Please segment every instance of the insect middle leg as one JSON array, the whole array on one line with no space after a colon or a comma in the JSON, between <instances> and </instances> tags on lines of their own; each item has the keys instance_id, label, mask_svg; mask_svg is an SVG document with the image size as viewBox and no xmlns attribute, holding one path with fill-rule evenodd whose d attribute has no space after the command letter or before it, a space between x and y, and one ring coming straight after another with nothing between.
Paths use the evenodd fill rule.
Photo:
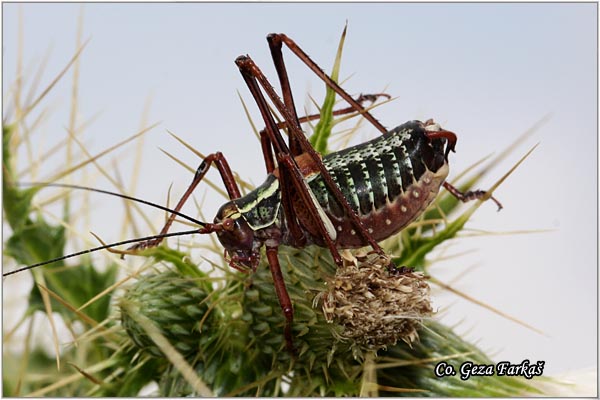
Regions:
<instances>
[{"instance_id":1,"label":"insect middle leg","mask_svg":"<svg viewBox=\"0 0 600 400\"><path fill-rule=\"evenodd\" d=\"M292 329L294 311L292 303L286 287L278 258L278 246L266 246L266 254L273 279L276 294L285 318L284 333L284 337L286 341L286 347L290 353L294 353L295 351L293 344Z\"/></svg>"}]
</instances>

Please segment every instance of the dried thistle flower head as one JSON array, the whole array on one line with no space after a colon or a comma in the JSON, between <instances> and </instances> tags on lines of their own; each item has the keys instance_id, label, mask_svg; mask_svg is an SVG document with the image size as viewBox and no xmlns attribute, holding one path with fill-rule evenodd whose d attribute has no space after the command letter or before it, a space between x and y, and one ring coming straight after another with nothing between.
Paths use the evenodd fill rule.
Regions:
<instances>
[{"instance_id":1,"label":"dried thistle flower head","mask_svg":"<svg viewBox=\"0 0 600 400\"><path fill-rule=\"evenodd\" d=\"M419 338L417 331L423 318L431 315L430 288L423 273L415 272L402 268L397 271L390 271L387 266L391 263L389 257L375 254L367 255L353 255L348 252L344 254L344 266L336 270L335 276L327 281L328 291L323 297L323 312L328 322L335 322L344 327L341 336L369 349L378 349L393 345L400 339L409 345Z\"/></svg>"}]
</instances>

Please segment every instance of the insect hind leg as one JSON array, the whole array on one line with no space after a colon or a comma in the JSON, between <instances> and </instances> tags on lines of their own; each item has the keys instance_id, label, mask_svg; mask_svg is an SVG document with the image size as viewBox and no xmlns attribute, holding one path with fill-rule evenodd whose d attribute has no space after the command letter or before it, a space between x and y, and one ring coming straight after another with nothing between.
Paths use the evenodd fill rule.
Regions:
<instances>
[{"instance_id":1,"label":"insect hind leg","mask_svg":"<svg viewBox=\"0 0 600 400\"><path fill-rule=\"evenodd\" d=\"M389 131L358 102L321 69L293 40L284 34L280 33L272 33L267 36L272 53L275 52L281 53L281 48L283 43L293 53L310 69L333 90L352 106L351 107L361 114L383 134L385 134ZM346 27L342 35L344 38L346 33ZM283 60L282 56L279 57Z\"/></svg>"},{"instance_id":2,"label":"insect hind leg","mask_svg":"<svg viewBox=\"0 0 600 400\"><path fill-rule=\"evenodd\" d=\"M289 171L293 173L289 178L296 180L299 173L302 180L300 169L295 160L291 157L290 150L282 137L260 88L262 88L286 121L295 119L277 94L263 73L249 56L239 56L235 61L256 102L267 127L266 130L279 163L289 156ZM320 173L332 195L342 206L360 236L379 254L384 254L383 250L366 229L356 213L351 207L341 191L322 162L320 154L314 149L304 134L295 124L288 124L289 134L295 136L308 158L312 160L316 172ZM341 265L341 258L334 249L332 254L336 260L336 264ZM328 240L323 224L319 222L318 224L326 241ZM310 189L298 187L301 182L294 181L294 184L301 191ZM313 204L309 201L304 203L311 209ZM286 212L291 211L286 208Z\"/></svg>"}]
</instances>

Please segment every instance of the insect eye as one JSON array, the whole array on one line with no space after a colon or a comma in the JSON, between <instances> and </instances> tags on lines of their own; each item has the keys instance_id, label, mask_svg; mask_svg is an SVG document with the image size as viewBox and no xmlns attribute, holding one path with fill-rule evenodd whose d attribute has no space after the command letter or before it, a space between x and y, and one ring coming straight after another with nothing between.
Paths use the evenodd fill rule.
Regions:
<instances>
[{"instance_id":1,"label":"insect eye","mask_svg":"<svg viewBox=\"0 0 600 400\"><path fill-rule=\"evenodd\" d=\"M227 231L233 231L234 229L235 224L234 220L230 218L226 218L222 223L223 228Z\"/></svg>"}]
</instances>

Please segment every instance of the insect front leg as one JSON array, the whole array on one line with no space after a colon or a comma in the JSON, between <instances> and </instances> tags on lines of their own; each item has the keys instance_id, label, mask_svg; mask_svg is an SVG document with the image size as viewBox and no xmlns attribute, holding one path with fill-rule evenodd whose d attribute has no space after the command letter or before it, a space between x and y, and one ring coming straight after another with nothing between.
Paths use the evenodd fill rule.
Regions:
<instances>
[{"instance_id":1,"label":"insect front leg","mask_svg":"<svg viewBox=\"0 0 600 400\"><path fill-rule=\"evenodd\" d=\"M216 165L224 184L230 199L235 199L241 196L240 191L230 167L224 156L221 152L217 152L208 155L201 163L197 170L191 183L173 210L179 212L185 203L206 174L213 163ZM130 248L129 252L157 246L162 242L163 237L138 243ZM163 235L167 233L176 217L176 214L172 213L158 235Z\"/></svg>"}]
</instances>

